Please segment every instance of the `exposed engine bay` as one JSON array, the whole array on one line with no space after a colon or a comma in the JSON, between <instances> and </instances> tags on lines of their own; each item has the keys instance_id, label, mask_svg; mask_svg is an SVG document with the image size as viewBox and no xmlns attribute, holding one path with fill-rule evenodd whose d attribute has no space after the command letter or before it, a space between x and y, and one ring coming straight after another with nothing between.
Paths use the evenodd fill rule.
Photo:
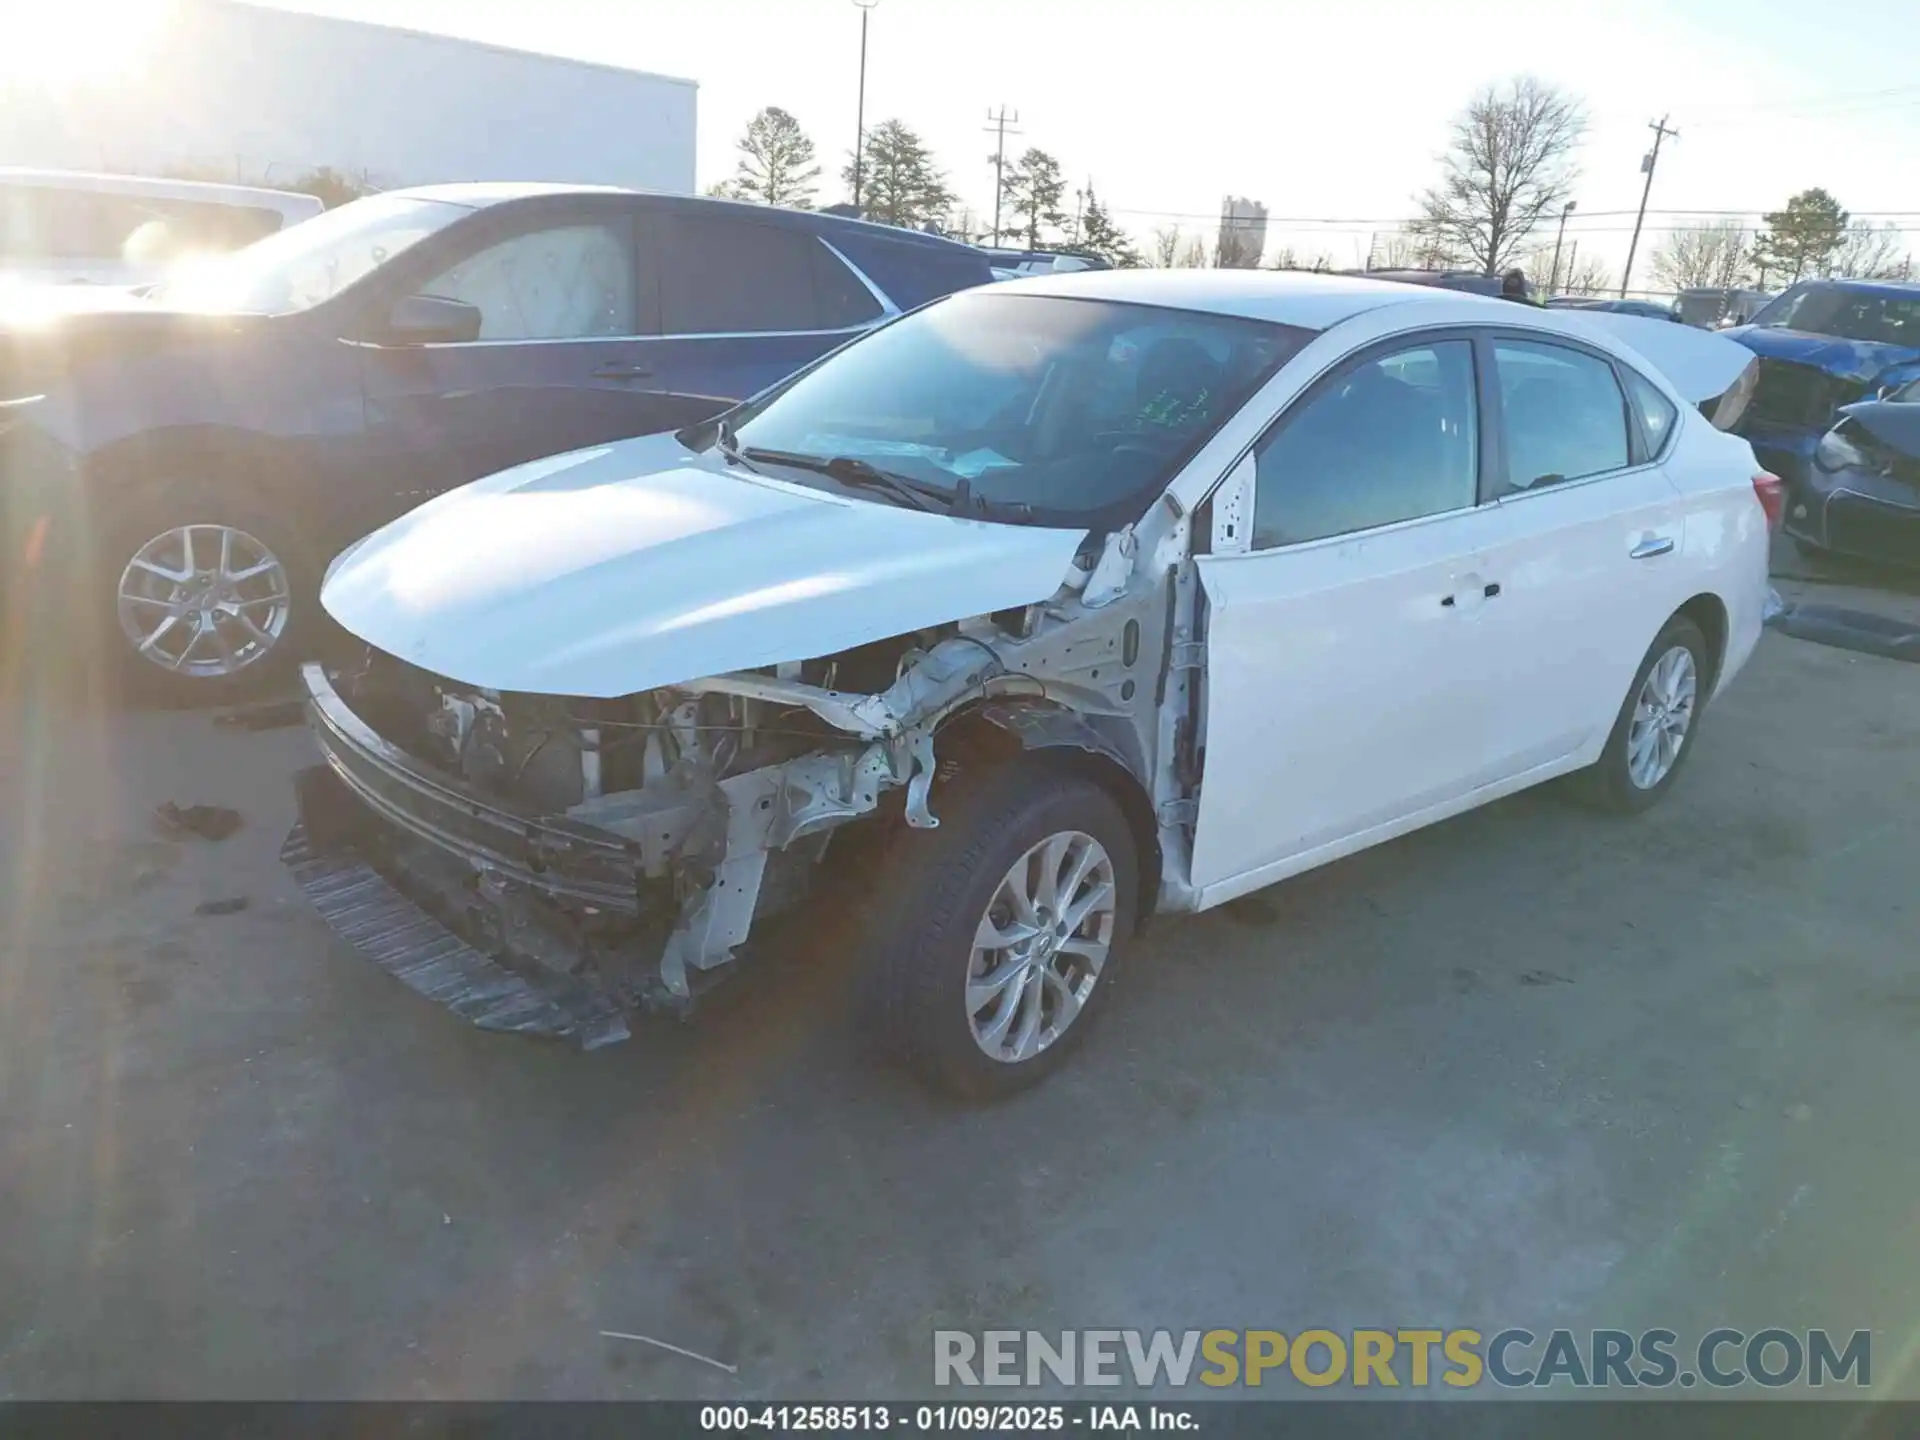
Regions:
<instances>
[{"instance_id":1,"label":"exposed engine bay","mask_svg":"<svg viewBox=\"0 0 1920 1440\"><path fill-rule=\"evenodd\" d=\"M1200 729L1194 581L1187 563L1137 566L1131 530L1110 537L1051 600L759 670L712 676L609 700L494 692L447 680L373 649L346 670L305 672L315 732L331 771L357 803L351 834L330 836L373 854L413 899L490 957L595 987L626 1007L679 1010L728 972L756 923L798 907L845 856L939 825L939 797L1000 755L1055 747L1102 771L1127 796L1153 876L1177 876L1190 838ZM1162 885L1161 908L1185 908L1177 883Z\"/></svg>"}]
</instances>

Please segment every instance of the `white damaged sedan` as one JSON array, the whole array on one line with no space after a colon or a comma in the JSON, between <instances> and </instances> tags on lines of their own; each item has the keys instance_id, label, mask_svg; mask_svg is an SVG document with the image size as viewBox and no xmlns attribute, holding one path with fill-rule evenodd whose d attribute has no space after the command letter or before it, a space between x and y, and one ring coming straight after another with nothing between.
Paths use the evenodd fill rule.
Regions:
<instances>
[{"instance_id":1,"label":"white damaged sedan","mask_svg":"<svg viewBox=\"0 0 1920 1440\"><path fill-rule=\"evenodd\" d=\"M322 764L304 773L287 858L323 914L396 976L481 1025L599 1043L623 1037L635 1010L679 1009L748 962L758 926L812 902L860 905L872 1027L926 1080L969 1097L1004 1093L1046 1075L1111 999L1130 939L1150 914L1198 911L1558 775L1618 811L1650 806L1675 784L1715 698L1757 643L1779 487L1730 428L1753 385L1752 355L1718 336L1630 317L1557 313L1445 291L1334 277L1178 271L1099 273L1018 281L952 296L893 321L704 427L541 460L449 493L362 541L334 562L321 603L366 649L358 664L304 672Z\"/></svg>"}]
</instances>

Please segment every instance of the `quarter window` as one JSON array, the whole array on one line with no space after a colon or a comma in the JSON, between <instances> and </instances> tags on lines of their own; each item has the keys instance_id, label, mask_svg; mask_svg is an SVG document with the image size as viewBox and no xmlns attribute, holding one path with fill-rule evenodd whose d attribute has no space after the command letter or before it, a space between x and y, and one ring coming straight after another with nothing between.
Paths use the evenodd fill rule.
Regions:
<instances>
[{"instance_id":1,"label":"quarter window","mask_svg":"<svg viewBox=\"0 0 1920 1440\"><path fill-rule=\"evenodd\" d=\"M1630 458L1626 406L1611 363L1595 356L1563 346L1503 340L1495 342L1494 355L1503 412L1508 493L1526 491L1627 467Z\"/></svg>"},{"instance_id":2,"label":"quarter window","mask_svg":"<svg viewBox=\"0 0 1920 1440\"><path fill-rule=\"evenodd\" d=\"M1317 388L1256 447L1256 495L1252 544L1258 549L1310 541L1473 506L1475 500L1478 454L1473 350L1469 340L1450 340L1406 348L1369 360Z\"/></svg>"},{"instance_id":3,"label":"quarter window","mask_svg":"<svg viewBox=\"0 0 1920 1440\"><path fill-rule=\"evenodd\" d=\"M1649 457L1658 458L1663 454L1677 422L1678 412L1672 401L1643 376L1629 368L1623 367L1631 397L1640 417Z\"/></svg>"},{"instance_id":4,"label":"quarter window","mask_svg":"<svg viewBox=\"0 0 1920 1440\"><path fill-rule=\"evenodd\" d=\"M507 239L476 252L420 287L424 293L460 300L480 309L482 340L590 339L630 335L636 332L634 271L622 229L598 223L532 232Z\"/></svg>"}]
</instances>

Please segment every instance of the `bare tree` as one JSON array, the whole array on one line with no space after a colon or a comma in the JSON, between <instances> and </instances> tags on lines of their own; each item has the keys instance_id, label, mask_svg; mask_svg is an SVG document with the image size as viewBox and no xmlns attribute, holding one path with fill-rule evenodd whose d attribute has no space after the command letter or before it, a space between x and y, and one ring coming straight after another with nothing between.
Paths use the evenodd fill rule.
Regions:
<instances>
[{"instance_id":1,"label":"bare tree","mask_svg":"<svg viewBox=\"0 0 1920 1440\"><path fill-rule=\"evenodd\" d=\"M1326 251L1300 252L1291 245L1283 245L1275 252L1267 268L1285 271L1309 271L1324 272L1333 269L1331 256Z\"/></svg>"},{"instance_id":2,"label":"bare tree","mask_svg":"<svg viewBox=\"0 0 1920 1440\"><path fill-rule=\"evenodd\" d=\"M1214 247L1213 262L1219 268L1253 269L1258 267L1261 257L1260 252L1255 246L1253 237L1242 230L1224 227Z\"/></svg>"},{"instance_id":3,"label":"bare tree","mask_svg":"<svg viewBox=\"0 0 1920 1440\"><path fill-rule=\"evenodd\" d=\"M1856 279L1888 279L1903 278L1911 263L1903 233L1897 226L1890 223L1877 228L1866 224L1850 227L1825 268L1829 275Z\"/></svg>"},{"instance_id":4,"label":"bare tree","mask_svg":"<svg viewBox=\"0 0 1920 1440\"><path fill-rule=\"evenodd\" d=\"M1569 264L1561 277L1560 288L1563 293L1583 296L1612 295L1618 288L1607 265L1597 258L1591 257L1575 265Z\"/></svg>"},{"instance_id":5,"label":"bare tree","mask_svg":"<svg viewBox=\"0 0 1920 1440\"><path fill-rule=\"evenodd\" d=\"M1156 268L1173 268L1177 263L1183 236L1178 226L1165 226L1154 229L1149 259L1149 263Z\"/></svg>"},{"instance_id":6,"label":"bare tree","mask_svg":"<svg viewBox=\"0 0 1920 1440\"><path fill-rule=\"evenodd\" d=\"M1373 238L1369 262L1372 269L1402 269L1423 268L1433 247L1431 241L1411 228L1404 227Z\"/></svg>"},{"instance_id":7,"label":"bare tree","mask_svg":"<svg viewBox=\"0 0 1920 1440\"><path fill-rule=\"evenodd\" d=\"M1174 261L1175 268L1211 268L1217 258L1210 254L1204 239L1201 235L1188 238L1184 247Z\"/></svg>"},{"instance_id":8,"label":"bare tree","mask_svg":"<svg viewBox=\"0 0 1920 1440\"><path fill-rule=\"evenodd\" d=\"M1442 181L1422 195L1420 230L1437 248L1462 258L1487 275L1497 274L1516 261L1534 227L1565 204L1576 173L1572 158L1585 132L1585 114L1578 101L1533 78L1522 76L1478 93L1453 123L1451 139L1442 158Z\"/></svg>"},{"instance_id":9,"label":"bare tree","mask_svg":"<svg viewBox=\"0 0 1920 1440\"><path fill-rule=\"evenodd\" d=\"M1708 224L1690 225L1671 231L1652 252L1652 272L1657 283L1675 291L1698 287L1742 287L1751 283L1752 235L1738 222L1723 221Z\"/></svg>"},{"instance_id":10,"label":"bare tree","mask_svg":"<svg viewBox=\"0 0 1920 1440\"><path fill-rule=\"evenodd\" d=\"M1527 252L1521 264L1531 291L1542 296L1558 292L1562 283L1567 277L1563 274L1555 275L1553 246L1538 246Z\"/></svg>"}]
</instances>

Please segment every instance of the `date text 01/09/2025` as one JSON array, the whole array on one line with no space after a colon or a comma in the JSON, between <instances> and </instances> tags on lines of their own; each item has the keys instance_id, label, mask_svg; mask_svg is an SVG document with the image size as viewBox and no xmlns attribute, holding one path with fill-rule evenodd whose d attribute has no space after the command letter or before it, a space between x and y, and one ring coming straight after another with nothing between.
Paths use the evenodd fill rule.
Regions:
<instances>
[{"instance_id":1,"label":"date text 01/09/2025","mask_svg":"<svg viewBox=\"0 0 1920 1440\"><path fill-rule=\"evenodd\" d=\"M999 1433L1010 1431L1197 1431L1199 1419L1184 1408L1155 1405L995 1405L959 1403L910 1405L861 1404L825 1405L702 1406L700 1413L700 1430L717 1432L836 1433L885 1431Z\"/></svg>"}]
</instances>

